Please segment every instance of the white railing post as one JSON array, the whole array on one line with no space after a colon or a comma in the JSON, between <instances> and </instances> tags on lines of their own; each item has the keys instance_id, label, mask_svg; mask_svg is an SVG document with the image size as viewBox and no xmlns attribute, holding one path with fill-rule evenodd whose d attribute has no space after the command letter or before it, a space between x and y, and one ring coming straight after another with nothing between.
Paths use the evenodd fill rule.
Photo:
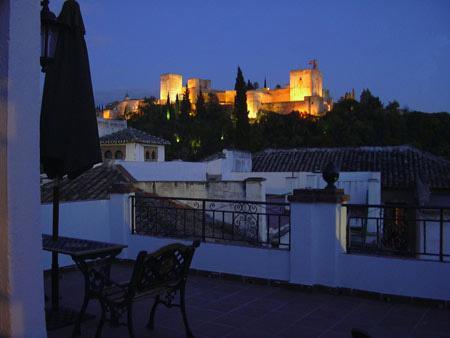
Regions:
<instances>
[{"instance_id":1,"label":"white railing post","mask_svg":"<svg viewBox=\"0 0 450 338\"><path fill-rule=\"evenodd\" d=\"M264 202L266 201L265 180L264 178L247 178L245 181L245 192L246 194L245 199L251 203L251 201L259 201ZM267 234L267 223L265 215L257 215L258 219L257 223L258 225L258 237L259 241L264 243L268 241ZM255 209L256 213L264 214L267 212L266 208L268 207L265 205L256 205Z\"/></svg>"},{"instance_id":2,"label":"white railing post","mask_svg":"<svg viewBox=\"0 0 450 338\"><path fill-rule=\"evenodd\" d=\"M336 286L338 272L336 270L338 255L346 251L346 211L342 204L350 198L341 190L329 191L322 189L297 189L289 199L291 206L291 240L290 263L290 282L295 284Z\"/></svg>"},{"instance_id":3,"label":"white railing post","mask_svg":"<svg viewBox=\"0 0 450 338\"><path fill-rule=\"evenodd\" d=\"M109 224L110 222L110 241L114 243L129 245L132 228L131 211L131 202L130 197L133 196L136 189L133 186L125 184L117 184L112 186L110 193ZM129 258L133 259L135 257L128 257L128 249L124 249L119 257L124 258Z\"/></svg>"}]
</instances>

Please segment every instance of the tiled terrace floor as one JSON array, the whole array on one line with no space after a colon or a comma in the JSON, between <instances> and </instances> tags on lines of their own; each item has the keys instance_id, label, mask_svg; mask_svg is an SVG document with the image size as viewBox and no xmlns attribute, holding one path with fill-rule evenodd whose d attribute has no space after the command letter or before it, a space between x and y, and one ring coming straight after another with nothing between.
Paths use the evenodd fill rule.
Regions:
<instances>
[{"instance_id":1,"label":"tiled terrace floor","mask_svg":"<svg viewBox=\"0 0 450 338\"><path fill-rule=\"evenodd\" d=\"M294 291L279 287L263 286L196 276L189 276L187 293L188 315L192 330L196 338L273 338L329 337L338 338L350 337L350 328L359 328L367 331L375 338L425 337L429 338L450 337L450 310L406 304L390 303L362 298L316 292ZM177 308L170 309L160 306L157 312L154 331L149 331L145 326L152 299L146 299L136 303L134 313L136 337L174 338L185 337L181 316ZM78 271L64 272L61 282L62 305L80 307L83 287L81 275ZM112 327L106 322L102 338L129 337L125 327ZM96 326L98 322L98 318L82 323L82 337L94 337ZM72 327L67 327L62 329L49 332L48 338L71 337ZM114 267L113 274L123 280L130 271L129 267L121 265ZM94 314L100 314L98 304L91 302L87 312ZM46 285L49 294L49 282L47 278Z\"/></svg>"}]
</instances>

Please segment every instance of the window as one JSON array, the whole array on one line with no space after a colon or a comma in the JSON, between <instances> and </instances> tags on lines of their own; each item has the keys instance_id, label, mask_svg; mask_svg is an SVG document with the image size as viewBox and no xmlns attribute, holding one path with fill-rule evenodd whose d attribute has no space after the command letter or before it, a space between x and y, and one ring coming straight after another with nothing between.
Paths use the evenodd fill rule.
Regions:
<instances>
[{"instance_id":1,"label":"window","mask_svg":"<svg viewBox=\"0 0 450 338\"><path fill-rule=\"evenodd\" d=\"M115 152L115 159L123 159L124 156L123 155L122 151L118 150Z\"/></svg>"},{"instance_id":2,"label":"window","mask_svg":"<svg viewBox=\"0 0 450 338\"><path fill-rule=\"evenodd\" d=\"M107 150L104 154L104 159L112 159L112 152L108 150L108 152Z\"/></svg>"},{"instance_id":3,"label":"window","mask_svg":"<svg viewBox=\"0 0 450 338\"><path fill-rule=\"evenodd\" d=\"M144 157L145 161L157 161L158 157L157 149L158 148L149 146L144 148Z\"/></svg>"}]
</instances>

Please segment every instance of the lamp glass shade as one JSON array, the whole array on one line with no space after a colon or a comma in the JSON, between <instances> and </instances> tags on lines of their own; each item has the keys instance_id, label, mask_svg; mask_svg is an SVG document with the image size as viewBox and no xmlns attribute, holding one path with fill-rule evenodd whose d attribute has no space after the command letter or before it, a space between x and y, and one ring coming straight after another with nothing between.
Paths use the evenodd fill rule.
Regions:
<instances>
[{"instance_id":1,"label":"lamp glass shade","mask_svg":"<svg viewBox=\"0 0 450 338\"><path fill-rule=\"evenodd\" d=\"M52 64L55 55L56 45L58 37L58 24L57 19L55 14L48 9L48 7L43 7L41 14L41 65L44 72L50 64Z\"/></svg>"}]
</instances>

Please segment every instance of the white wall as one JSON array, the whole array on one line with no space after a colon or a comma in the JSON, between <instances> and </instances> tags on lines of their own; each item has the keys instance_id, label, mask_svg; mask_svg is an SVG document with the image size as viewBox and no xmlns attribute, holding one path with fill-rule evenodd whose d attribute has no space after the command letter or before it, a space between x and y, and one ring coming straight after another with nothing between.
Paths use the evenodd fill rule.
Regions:
<instances>
[{"instance_id":1,"label":"white wall","mask_svg":"<svg viewBox=\"0 0 450 338\"><path fill-rule=\"evenodd\" d=\"M110 229L110 219L109 215L110 209L110 200L97 200L95 201L87 201L60 203L60 218L59 232L60 236L74 237L78 238L111 242ZM42 226L42 233L52 234L52 204L41 204ZM51 254L47 252L43 252L43 264L45 269L49 269L51 262ZM64 255L60 255L60 265L62 266L74 264L70 257Z\"/></svg>"},{"instance_id":2,"label":"white wall","mask_svg":"<svg viewBox=\"0 0 450 338\"><path fill-rule=\"evenodd\" d=\"M326 184L322 178L322 173L306 172L252 172L252 161L250 152L233 151L224 149L223 152L223 157L207 162L207 174L212 175L221 176L222 180L244 180L248 178L266 178L266 190L267 194L282 195L292 194L293 189L302 189L306 188L315 189L324 188ZM345 193L351 196L350 203L362 204L366 203L377 204L381 204L381 174L378 172L341 172L337 185L339 188L344 189Z\"/></svg>"},{"instance_id":3,"label":"white wall","mask_svg":"<svg viewBox=\"0 0 450 338\"><path fill-rule=\"evenodd\" d=\"M127 128L127 122L124 120L114 120L99 118L97 118L99 137L101 137L124 129Z\"/></svg>"},{"instance_id":4,"label":"white wall","mask_svg":"<svg viewBox=\"0 0 450 338\"><path fill-rule=\"evenodd\" d=\"M41 97L39 87L40 67L39 62L40 40L40 10L39 1L31 0L1 0L0 6L0 191L0 336L21 338L46 337L44 305L44 291L42 273L39 257L42 251L39 205L40 198L39 183L39 110Z\"/></svg>"},{"instance_id":5,"label":"white wall","mask_svg":"<svg viewBox=\"0 0 450 338\"><path fill-rule=\"evenodd\" d=\"M249 153L224 150L227 159L219 159L207 162L186 162L182 161L158 162L134 162L141 159L127 156L127 161L118 162L138 181L157 182L171 181L176 182L183 182L207 181L207 176L220 176L222 181L243 181L249 178L265 178L266 194L284 195L291 194L294 189L311 188L315 189L326 187L321 173L301 172L251 172L251 167L248 167ZM350 203L363 204L367 203L376 204L381 204L381 177L379 172L341 172L337 183L338 187L344 189L345 193L351 196ZM236 167L240 167L243 171L236 171ZM127 155L129 151L127 147Z\"/></svg>"},{"instance_id":6,"label":"white wall","mask_svg":"<svg viewBox=\"0 0 450 338\"><path fill-rule=\"evenodd\" d=\"M354 254L340 254L338 261L338 283L340 287L352 288L356 289L382 293L445 300L450 300L450 289L449 285L450 275L450 263L433 262L411 259L403 259L360 255Z\"/></svg>"},{"instance_id":7,"label":"white wall","mask_svg":"<svg viewBox=\"0 0 450 338\"><path fill-rule=\"evenodd\" d=\"M293 202L291 206L291 217L292 235L290 251L211 243L202 243L195 256L192 267L201 270L286 281L294 284L317 285L354 289L389 294L445 300L450 300L450 288L448 284L450 277L450 264L411 259L351 254L346 254L346 209L338 203L311 203ZM154 251L164 245L175 242L188 242L172 238L132 235L129 202L129 195L112 194L110 200L67 203L61 203L61 213L60 234L129 245L120 257L134 259L140 250ZM42 212L45 232L51 233L51 205L42 205ZM73 264L69 258L64 263ZM45 262L47 267L50 261L48 257Z\"/></svg>"},{"instance_id":8,"label":"white wall","mask_svg":"<svg viewBox=\"0 0 450 338\"><path fill-rule=\"evenodd\" d=\"M165 160L165 145L158 145L157 148L158 153L157 154L157 161L160 162L164 162Z\"/></svg>"},{"instance_id":9,"label":"white wall","mask_svg":"<svg viewBox=\"0 0 450 338\"><path fill-rule=\"evenodd\" d=\"M192 264L192 268L215 272L226 273L285 281L289 279L289 251L283 250L261 249L242 246L218 244L206 243L202 243L196 252ZM134 259L141 250L150 251L154 251L167 244L176 242L187 243L192 243L175 239L146 236L131 235L129 245L129 257Z\"/></svg>"},{"instance_id":10,"label":"white wall","mask_svg":"<svg viewBox=\"0 0 450 338\"><path fill-rule=\"evenodd\" d=\"M168 162L143 162L121 161L120 164L138 181L206 181L206 173L207 163L197 162L172 161Z\"/></svg>"},{"instance_id":11,"label":"white wall","mask_svg":"<svg viewBox=\"0 0 450 338\"><path fill-rule=\"evenodd\" d=\"M245 172L239 173L233 172L223 173L222 179L227 180L241 180L252 177L266 178L266 194L284 195L292 193L293 189L319 189L323 188L327 185L322 178L322 173L300 172ZM365 204L369 202L372 204L381 204L381 177L379 172L341 172L336 186L344 190L350 197L349 203L360 204Z\"/></svg>"}]
</instances>

